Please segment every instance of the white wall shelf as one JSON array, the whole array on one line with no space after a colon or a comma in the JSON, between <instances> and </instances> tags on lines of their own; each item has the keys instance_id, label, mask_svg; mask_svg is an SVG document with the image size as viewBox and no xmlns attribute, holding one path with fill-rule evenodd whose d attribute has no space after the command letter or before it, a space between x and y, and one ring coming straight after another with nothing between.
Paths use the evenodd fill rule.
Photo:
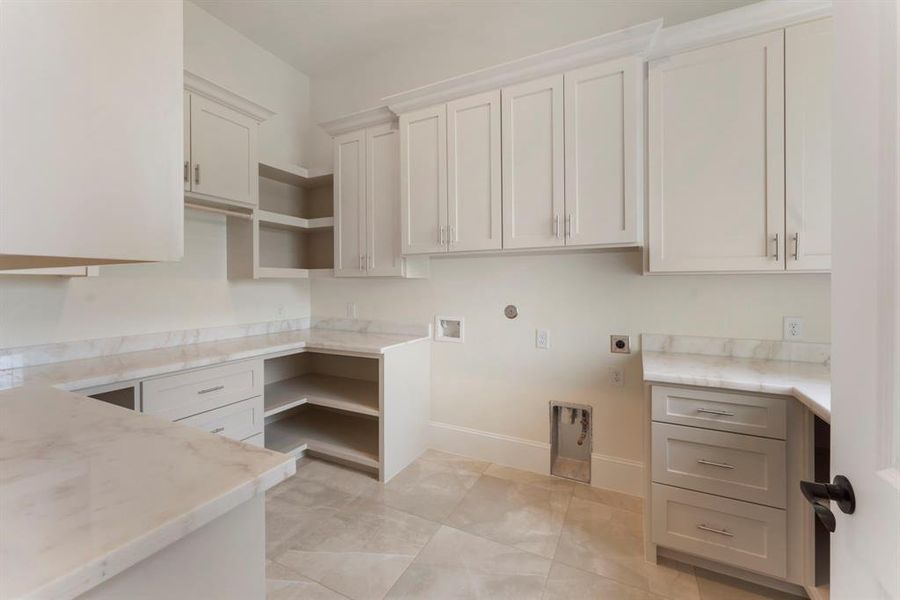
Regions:
<instances>
[{"instance_id":1,"label":"white wall shelf","mask_svg":"<svg viewBox=\"0 0 900 600\"><path fill-rule=\"evenodd\" d=\"M307 451L316 453L332 458L352 463L365 468L377 470L380 465L378 452L379 444L379 424L377 420L313 407L305 407L298 410L297 414L266 424L266 447L272 450L297 455Z\"/></svg>"},{"instance_id":2,"label":"white wall shelf","mask_svg":"<svg viewBox=\"0 0 900 600\"><path fill-rule=\"evenodd\" d=\"M379 417L378 382L310 373L265 385L265 416L268 417L300 405L307 404L332 408L374 417Z\"/></svg>"},{"instance_id":3,"label":"white wall shelf","mask_svg":"<svg viewBox=\"0 0 900 600\"><path fill-rule=\"evenodd\" d=\"M259 162L259 175L266 178L304 188L313 188L330 184L332 180L332 173L329 169L306 168L298 165L278 164L270 162Z\"/></svg>"},{"instance_id":4,"label":"white wall shelf","mask_svg":"<svg viewBox=\"0 0 900 600\"><path fill-rule=\"evenodd\" d=\"M258 210L258 217L260 222L289 229L310 230L325 229L333 227L334 223L333 217L328 217L312 218L308 219L265 210Z\"/></svg>"}]
</instances>

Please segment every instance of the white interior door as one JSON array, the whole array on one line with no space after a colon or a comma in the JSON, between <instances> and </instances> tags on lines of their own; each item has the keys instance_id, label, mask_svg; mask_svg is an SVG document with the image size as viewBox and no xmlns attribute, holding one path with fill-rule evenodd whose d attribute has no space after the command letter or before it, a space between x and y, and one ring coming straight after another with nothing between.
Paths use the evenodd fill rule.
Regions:
<instances>
[{"instance_id":1,"label":"white interior door","mask_svg":"<svg viewBox=\"0 0 900 600\"><path fill-rule=\"evenodd\" d=\"M564 245L564 161L563 74L502 88L502 112L503 248L538 248Z\"/></svg>"},{"instance_id":2,"label":"white interior door","mask_svg":"<svg viewBox=\"0 0 900 600\"><path fill-rule=\"evenodd\" d=\"M366 270L368 276L402 276L402 259L400 253L400 207L399 188L400 184L399 167L399 133L392 122L371 128L366 131L366 209L367 233Z\"/></svg>"},{"instance_id":3,"label":"white interior door","mask_svg":"<svg viewBox=\"0 0 900 600\"><path fill-rule=\"evenodd\" d=\"M847 475L856 493L856 512L849 516L832 507L837 519L836 530L831 539L831 597L837 599L900 599L900 213L898 209L898 174L900 170L898 134L898 40L900 17L897 3L868 0L834 3L835 47L834 146L833 168L834 242L832 286L832 474Z\"/></svg>"},{"instance_id":4,"label":"white interior door","mask_svg":"<svg viewBox=\"0 0 900 600\"><path fill-rule=\"evenodd\" d=\"M787 270L831 270L831 162L832 154L831 135L833 51L833 23L831 17L790 27L785 30L785 146L786 266Z\"/></svg>"},{"instance_id":5,"label":"white interior door","mask_svg":"<svg viewBox=\"0 0 900 600\"><path fill-rule=\"evenodd\" d=\"M641 130L643 95L642 61L630 58L579 69L565 73L565 169L566 245L591 245L633 243L639 242L637 218L640 201L639 137Z\"/></svg>"},{"instance_id":6,"label":"white interior door","mask_svg":"<svg viewBox=\"0 0 900 600\"><path fill-rule=\"evenodd\" d=\"M251 118L197 95L191 95L191 141L192 181L191 188L193 192L240 203L254 205L258 203L257 123Z\"/></svg>"},{"instance_id":7,"label":"white interior door","mask_svg":"<svg viewBox=\"0 0 900 600\"><path fill-rule=\"evenodd\" d=\"M448 169L449 251L468 251L500 249L502 245L501 212L501 156L500 91L497 90L450 102L447 106L448 150Z\"/></svg>"},{"instance_id":8,"label":"white interior door","mask_svg":"<svg viewBox=\"0 0 900 600\"><path fill-rule=\"evenodd\" d=\"M402 250L403 255L446 252L447 206L447 183L446 104L400 115L400 158Z\"/></svg>"},{"instance_id":9,"label":"white interior door","mask_svg":"<svg viewBox=\"0 0 900 600\"><path fill-rule=\"evenodd\" d=\"M784 31L776 31L658 59L649 65L649 262L650 271L779 271L784 269Z\"/></svg>"},{"instance_id":10,"label":"white interior door","mask_svg":"<svg viewBox=\"0 0 900 600\"><path fill-rule=\"evenodd\" d=\"M365 276L365 202L366 134L365 129L334 137L334 271L336 276Z\"/></svg>"}]
</instances>

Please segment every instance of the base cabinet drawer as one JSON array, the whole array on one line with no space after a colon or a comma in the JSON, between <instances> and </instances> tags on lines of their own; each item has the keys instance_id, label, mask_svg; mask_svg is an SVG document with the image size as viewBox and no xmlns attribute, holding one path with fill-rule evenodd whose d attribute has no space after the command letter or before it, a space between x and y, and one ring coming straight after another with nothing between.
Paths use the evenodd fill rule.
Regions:
<instances>
[{"instance_id":1,"label":"base cabinet drawer","mask_svg":"<svg viewBox=\"0 0 900 600\"><path fill-rule=\"evenodd\" d=\"M215 433L234 440L242 441L250 437L262 434L264 425L264 404L262 395L248 400L245 400L176 421L211 433Z\"/></svg>"},{"instance_id":2,"label":"base cabinet drawer","mask_svg":"<svg viewBox=\"0 0 900 600\"><path fill-rule=\"evenodd\" d=\"M780 508L786 507L786 445L784 441L661 423L652 423L652 478L656 482Z\"/></svg>"},{"instance_id":3,"label":"base cabinet drawer","mask_svg":"<svg viewBox=\"0 0 900 600\"><path fill-rule=\"evenodd\" d=\"M787 409L784 398L757 396L733 393L654 385L651 390L652 420L656 422L663 422L779 439L786 439Z\"/></svg>"},{"instance_id":4,"label":"base cabinet drawer","mask_svg":"<svg viewBox=\"0 0 900 600\"><path fill-rule=\"evenodd\" d=\"M658 545L714 560L759 573L784 578L787 572L786 547L786 512L782 510L653 483L652 488L652 541Z\"/></svg>"},{"instance_id":5,"label":"base cabinet drawer","mask_svg":"<svg viewBox=\"0 0 900 600\"><path fill-rule=\"evenodd\" d=\"M263 363L260 359L211 367L142 382L142 411L175 421L236 402L263 395Z\"/></svg>"}]
</instances>

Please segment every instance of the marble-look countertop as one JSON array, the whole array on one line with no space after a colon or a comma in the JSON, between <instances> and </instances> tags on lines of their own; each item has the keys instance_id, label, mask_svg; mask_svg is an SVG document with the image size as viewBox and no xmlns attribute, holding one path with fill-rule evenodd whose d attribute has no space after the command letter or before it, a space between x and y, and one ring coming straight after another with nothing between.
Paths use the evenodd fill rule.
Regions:
<instances>
[{"instance_id":1,"label":"marble-look countertop","mask_svg":"<svg viewBox=\"0 0 900 600\"><path fill-rule=\"evenodd\" d=\"M681 353L642 350L643 379L648 382L677 384L728 389L793 396L803 403L815 414L829 423L831 397L830 370L826 364L821 363Z\"/></svg>"},{"instance_id":2,"label":"marble-look countertop","mask_svg":"<svg viewBox=\"0 0 900 600\"><path fill-rule=\"evenodd\" d=\"M141 379L194 368L297 350L352 352L366 354L382 354L392 347L429 339L427 335L381 333L344 329L316 327L166 347L22 367L0 371L0 390L26 385L41 383L68 390L77 390Z\"/></svg>"},{"instance_id":3,"label":"marble-look countertop","mask_svg":"<svg viewBox=\"0 0 900 600\"><path fill-rule=\"evenodd\" d=\"M27 386L0 392L0 598L74 598L222 515L295 473L295 460L289 456L237 442L149 415L144 415L46 385Z\"/></svg>"}]
</instances>

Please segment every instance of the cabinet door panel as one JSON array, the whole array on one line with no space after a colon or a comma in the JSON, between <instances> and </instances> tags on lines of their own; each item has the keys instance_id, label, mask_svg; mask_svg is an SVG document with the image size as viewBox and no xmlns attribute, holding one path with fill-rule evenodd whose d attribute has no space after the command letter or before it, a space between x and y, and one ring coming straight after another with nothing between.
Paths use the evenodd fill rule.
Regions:
<instances>
[{"instance_id":1,"label":"cabinet door panel","mask_svg":"<svg viewBox=\"0 0 900 600\"><path fill-rule=\"evenodd\" d=\"M501 201L500 90L449 102L447 108L448 132L448 157L449 251L468 251L500 249L502 245L501 232Z\"/></svg>"},{"instance_id":2,"label":"cabinet door panel","mask_svg":"<svg viewBox=\"0 0 900 600\"><path fill-rule=\"evenodd\" d=\"M443 242L447 223L446 104L400 115L400 156L402 251L403 255L437 253L446 251L446 246Z\"/></svg>"},{"instance_id":3,"label":"cabinet door panel","mask_svg":"<svg viewBox=\"0 0 900 600\"><path fill-rule=\"evenodd\" d=\"M787 270L831 270L831 96L833 53L833 24L831 19L824 19L787 28L785 42L785 72L786 232L788 244Z\"/></svg>"},{"instance_id":4,"label":"cabinet door panel","mask_svg":"<svg viewBox=\"0 0 900 600\"><path fill-rule=\"evenodd\" d=\"M579 69L565 74L566 220L566 245L588 245L634 243L639 241L638 215L640 182L638 153L642 96L640 62L634 58Z\"/></svg>"},{"instance_id":5,"label":"cabinet door panel","mask_svg":"<svg viewBox=\"0 0 900 600\"><path fill-rule=\"evenodd\" d=\"M503 248L531 248L563 245L564 185L563 76L559 75L502 89L503 217Z\"/></svg>"},{"instance_id":6,"label":"cabinet door panel","mask_svg":"<svg viewBox=\"0 0 900 600\"><path fill-rule=\"evenodd\" d=\"M191 188L191 160L190 137L190 94L184 91L183 100L184 114L183 137L184 158L183 173L184 190L188 192Z\"/></svg>"},{"instance_id":7,"label":"cabinet door panel","mask_svg":"<svg viewBox=\"0 0 900 600\"><path fill-rule=\"evenodd\" d=\"M253 119L197 95L191 95L191 141L192 179L191 188L193 192L255 206L258 200L257 125Z\"/></svg>"},{"instance_id":8,"label":"cabinet door panel","mask_svg":"<svg viewBox=\"0 0 900 600\"><path fill-rule=\"evenodd\" d=\"M363 262L365 251L365 199L366 138L365 129L336 137L334 142L334 271L336 276L361 276L365 274Z\"/></svg>"},{"instance_id":9,"label":"cabinet door panel","mask_svg":"<svg viewBox=\"0 0 900 600\"><path fill-rule=\"evenodd\" d=\"M783 31L777 31L657 60L650 65L649 120L649 193L650 271L776 271L784 269L784 57Z\"/></svg>"},{"instance_id":10,"label":"cabinet door panel","mask_svg":"<svg viewBox=\"0 0 900 600\"><path fill-rule=\"evenodd\" d=\"M399 142L399 132L390 124L369 128L366 133L367 146L366 151L367 165L366 172L367 245L366 258L367 275L372 276L402 276L402 259L400 255Z\"/></svg>"}]
</instances>

